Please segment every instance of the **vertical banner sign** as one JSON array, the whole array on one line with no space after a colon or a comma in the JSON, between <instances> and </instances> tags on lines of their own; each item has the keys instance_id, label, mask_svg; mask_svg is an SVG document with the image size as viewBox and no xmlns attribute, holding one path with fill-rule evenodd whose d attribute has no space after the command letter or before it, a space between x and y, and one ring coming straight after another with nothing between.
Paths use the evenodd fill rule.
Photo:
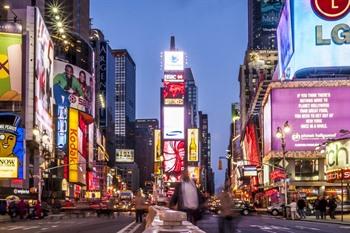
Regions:
<instances>
[{"instance_id":1,"label":"vertical banner sign","mask_svg":"<svg viewBox=\"0 0 350 233\"><path fill-rule=\"evenodd\" d=\"M159 129L155 129L154 132L154 161L156 162L160 162L161 160L161 131Z\"/></svg>"},{"instance_id":2,"label":"vertical banner sign","mask_svg":"<svg viewBox=\"0 0 350 233\"><path fill-rule=\"evenodd\" d=\"M193 129L188 129L188 133L187 138L188 142L187 143L188 161L191 162L197 162L198 160L198 144L199 146L198 139L198 129L191 128Z\"/></svg>"},{"instance_id":3,"label":"vertical banner sign","mask_svg":"<svg viewBox=\"0 0 350 233\"><path fill-rule=\"evenodd\" d=\"M78 154L78 111L75 109L70 108L69 113L69 182L78 182L78 170L79 166L78 161L79 161Z\"/></svg>"}]
</instances>

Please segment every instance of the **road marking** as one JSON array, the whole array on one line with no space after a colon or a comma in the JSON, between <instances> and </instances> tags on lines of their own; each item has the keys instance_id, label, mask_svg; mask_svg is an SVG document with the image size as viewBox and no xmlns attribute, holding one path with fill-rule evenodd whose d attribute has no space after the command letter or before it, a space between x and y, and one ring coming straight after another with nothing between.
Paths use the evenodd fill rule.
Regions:
<instances>
[{"instance_id":1,"label":"road marking","mask_svg":"<svg viewBox=\"0 0 350 233\"><path fill-rule=\"evenodd\" d=\"M308 230L320 231L320 229L311 227L300 226L296 226L296 228L303 230L305 229Z\"/></svg>"},{"instance_id":2,"label":"road marking","mask_svg":"<svg viewBox=\"0 0 350 233\"><path fill-rule=\"evenodd\" d=\"M137 225L130 231L127 233L133 233L137 231L138 229L142 224L141 223L137 223Z\"/></svg>"},{"instance_id":3,"label":"road marking","mask_svg":"<svg viewBox=\"0 0 350 233\"><path fill-rule=\"evenodd\" d=\"M350 226L341 226L338 228L346 229L350 229Z\"/></svg>"},{"instance_id":4,"label":"road marking","mask_svg":"<svg viewBox=\"0 0 350 233\"><path fill-rule=\"evenodd\" d=\"M34 229L39 228L39 226L30 226L28 227L23 227L23 229L24 231Z\"/></svg>"},{"instance_id":5,"label":"road marking","mask_svg":"<svg viewBox=\"0 0 350 233\"><path fill-rule=\"evenodd\" d=\"M131 223L120 230L115 233L122 233L126 232L128 228L130 228L134 223L135 225L136 221L135 221L131 222Z\"/></svg>"}]
</instances>

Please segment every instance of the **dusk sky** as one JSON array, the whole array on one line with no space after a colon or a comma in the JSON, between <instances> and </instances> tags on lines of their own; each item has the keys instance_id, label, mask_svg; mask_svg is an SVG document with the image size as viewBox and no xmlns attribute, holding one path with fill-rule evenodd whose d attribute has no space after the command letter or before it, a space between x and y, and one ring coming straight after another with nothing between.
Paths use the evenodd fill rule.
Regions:
<instances>
[{"instance_id":1,"label":"dusk sky","mask_svg":"<svg viewBox=\"0 0 350 233\"><path fill-rule=\"evenodd\" d=\"M216 187L223 185L225 171L217 171L218 157L224 156L229 140L230 119L231 103L239 101L239 86L238 77L239 65L243 63L244 54L247 46L247 0L91 0L90 7L93 27L102 30L112 49L127 49L136 63L137 96L136 113L136 118L160 118L160 90L162 74L160 53L170 47L170 36L174 35L176 39L176 47L186 52L188 64L185 66L191 68L199 91L199 109L209 116L209 128L212 138L212 165L215 171L215 183Z\"/></svg>"}]
</instances>

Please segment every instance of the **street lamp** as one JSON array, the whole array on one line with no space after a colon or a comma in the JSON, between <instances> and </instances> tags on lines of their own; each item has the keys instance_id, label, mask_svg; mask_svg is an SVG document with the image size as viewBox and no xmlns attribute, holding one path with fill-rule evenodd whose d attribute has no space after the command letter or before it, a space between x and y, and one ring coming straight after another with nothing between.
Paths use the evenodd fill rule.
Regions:
<instances>
[{"instance_id":1,"label":"street lamp","mask_svg":"<svg viewBox=\"0 0 350 233\"><path fill-rule=\"evenodd\" d=\"M287 177L287 173L285 164L286 158L286 144L285 137L291 130L291 128L287 120L282 127L278 126L277 129L276 133L276 137L280 139L281 141L282 150L283 160L283 166L282 164L285 173L284 184L284 189L285 197L284 195L285 209L288 204L288 196Z\"/></svg>"},{"instance_id":2,"label":"street lamp","mask_svg":"<svg viewBox=\"0 0 350 233\"><path fill-rule=\"evenodd\" d=\"M14 21L16 24L17 20L17 16L11 8L10 5L7 4L2 7L6 10L12 11L11 12L14 16Z\"/></svg>"}]
</instances>

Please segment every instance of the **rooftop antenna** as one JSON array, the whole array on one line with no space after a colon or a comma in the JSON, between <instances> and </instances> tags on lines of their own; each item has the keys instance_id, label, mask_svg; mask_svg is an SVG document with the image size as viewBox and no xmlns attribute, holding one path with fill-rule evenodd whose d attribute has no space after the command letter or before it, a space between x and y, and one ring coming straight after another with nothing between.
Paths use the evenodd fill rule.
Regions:
<instances>
[{"instance_id":1,"label":"rooftop antenna","mask_svg":"<svg viewBox=\"0 0 350 233\"><path fill-rule=\"evenodd\" d=\"M175 50L175 36L171 36L170 41L170 50L173 51Z\"/></svg>"}]
</instances>

